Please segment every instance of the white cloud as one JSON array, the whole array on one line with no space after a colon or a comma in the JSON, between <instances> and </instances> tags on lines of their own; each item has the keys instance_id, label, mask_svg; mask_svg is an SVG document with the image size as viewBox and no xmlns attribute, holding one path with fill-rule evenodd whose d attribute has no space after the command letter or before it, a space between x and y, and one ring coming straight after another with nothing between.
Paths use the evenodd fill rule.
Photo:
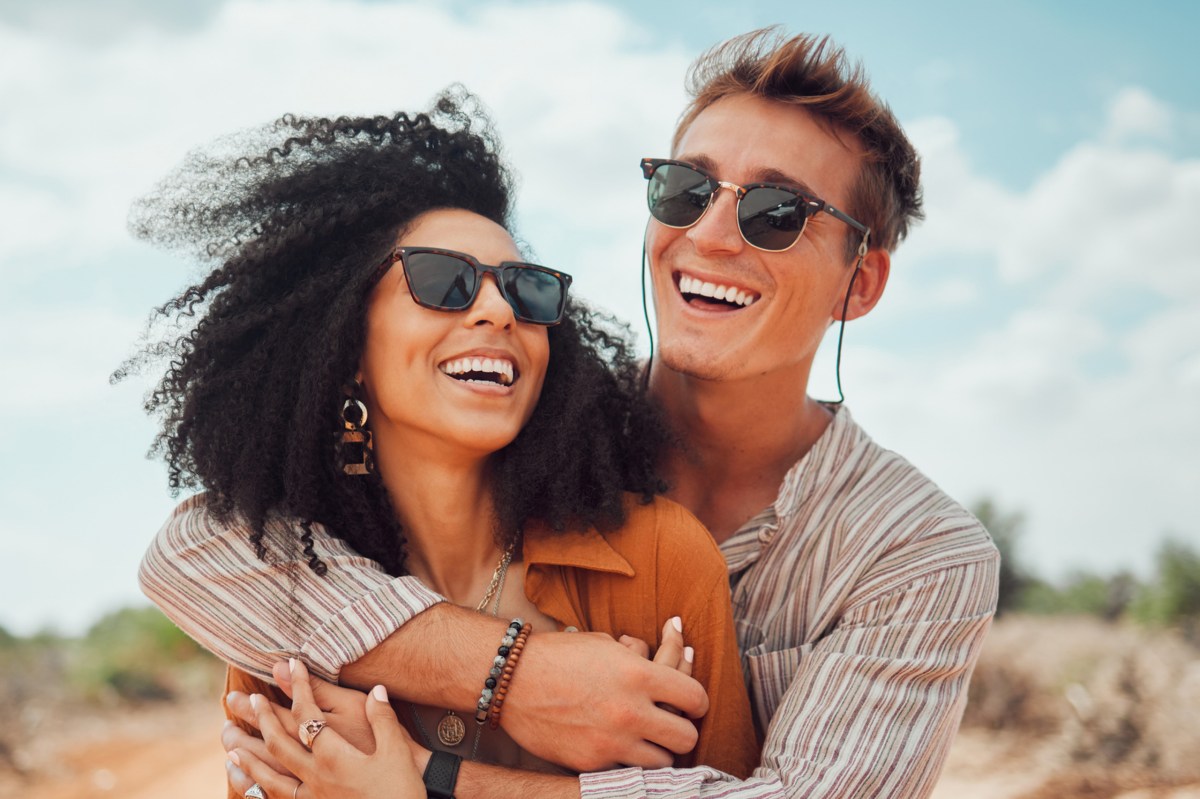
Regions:
<instances>
[{"instance_id":1,"label":"white cloud","mask_svg":"<svg viewBox=\"0 0 1200 799\"><path fill-rule=\"evenodd\" d=\"M1117 143L1144 137L1157 140L1169 140L1173 134L1176 114L1170 107L1140 87L1127 87L1117 93L1108 106L1105 125L1101 135L1104 140Z\"/></svg>"},{"instance_id":2,"label":"white cloud","mask_svg":"<svg viewBox=\"0 0 1200 799\"><path fill-rule=\"evenodd\" d=\"M881 439L905 453L959 497L990 495L1028 512L1027 559L1054 574L1074 565L1110 570L1125 566L1146 569L1155 537L1174 530L1200 548L1200 532L1190 500L1200 482L1200 305L1200 271L1187 237L1200 213L1200 160L1174 157L1132 135L1160 131L1175 112L1138 90L1126 90L1112 104L1114 120L1102 142L1080 141L1025 190L1008 189L981 174L963 155L955 125L946 119L924 120L911 126L925 159L930 220L900 252L889 291L902 307L880 315L891 327L862 326L845 358L852 385L877 388L851 396L858 414ZM966 296L981 318L975 334L946 329L941 347L902 355L888 348L889 332L921 316L920 286L964 279L957 261L969 264L979 294ZM989 279L1010 292L1005 299L990 297L977 287Z\"/></svg>"},{"instance_id":3,"label":"white cloud","mask_svg":"<svg viewBox=\"0 0 1200 799\"><path fill-rule=\"evenodd\" d=\"M1160 147L1181 113L1132 88L1114 98L1105 131L1073 148L1027 188L1015 189L986 176L965 155L952 119L927 119L909 125L925 159L929 219L900 251L883 307L850 329L844 367L853 412L882 443L898 448L962 498L988 493L1029 513L1031 559L1050 565L1144 563L1147 537L1169 528L1200 535L1187 502L1200 480L1194 453L1200 449L1200 279L1186 237L1200 213L1200 162L1168 156ZM637 265L644 214L638 157L663 154L683 99L682 76L691 54L672 47L651 48L638 21L597 3L508 4L455 13L433 5L235 0L202 26L134 26L98 45L0 26L0 175L0 217L11 223L0 238L0 282L16 286L31 263L69 284L84 270L107 269L130 276L124 210L189 150L226 131L267 121L283 112L375 113L420 106L453 79L467 84L490 107L513 164L523 173L519 227L542 261L575 274L579 293L611 307L640 330ZM0 552L21 574L40 575L63 546L104 578L92 582L77 563L58 575L79 588L73 594L38 576L21 583L22 603L0 603L0 623L52 616L75 619L130 596L133 563L166 509L161 469L141 460L152 433L132 386L106 394L108 372L130 351L149 309L117 308L117 300L43 298L17 309L0 296L0 381L31 390L4 393L0 409L6 419L48 418L45 431L18 439L70 465L56 480L15 479L19 463L5 460L6 510L0 517ZM943 331L944 340L903 351L893 338L966 307L973 327ZM84 514L38 514L59 502L62 481L70 483L72 505L103 504L113 518L81 535ZM1020 308L997 304L996 284L1024 302ZM1124 302L1136 292L1151 298L1150 313ZM8 544L19 531L45 548ZM833 369L819 361L817 385ZM1112 307L1129 311L1114 323ZM72 432L54 432L65 418Z\"/></svg>"},{"instance_id":4,"label":"white cloud","mask_svg":"<svg viewBox=\"0 0 1200 799\"><path fill-rule=\"evenodd\" d=\"M495 4L459 11L430 4L365 4L322 0L234 0L201 25L119 25L93 41L46 18L26 31L0 25L0 108L0 217L9 223L0 242L0 379L8 389L0 397L0 418L12 422L0 442L5 451L6 511L0 515L0 553L31 579L20 584L23 603L0 603L0 623L32 624L49 617L75 621L134 593L131 568L162 514L162 469L141 459L153 433L137 402L142 384L110 389L107 375L133 348L150 307L129 310L120 296L82 297L106 269L113 287L144 279L145 257L132 266L125 218L128 205L192 149L225 132L266 122L285 112L332 114L421 110L444 85L460 80L489 106L510 159L522 175L518 225L541 259L574 274L581 293L636 319L636 264L644 212L637 158L665 151L675 116L682 105L682 78L690 55L675 47L648 47L648 32L621 12L596 3ZM81 535L80 519L58 512L46 514L65 478L76 504L120 501L140 511L113 509L112 518ZM29 448L58 476L52 481L27 476ZM32 290L46 282L74 288L59 298ZM190 269L165 254L160 262L183 277ZM104 486L109 475L142 474L137 481ZM55 563L55 551L74 551L80 563ZM21 534L45 543L41 548L12 544ZM61 591L62 579L87 590ZM53 563L57 579L43 577Z\"/></svg>"}]
</instances>

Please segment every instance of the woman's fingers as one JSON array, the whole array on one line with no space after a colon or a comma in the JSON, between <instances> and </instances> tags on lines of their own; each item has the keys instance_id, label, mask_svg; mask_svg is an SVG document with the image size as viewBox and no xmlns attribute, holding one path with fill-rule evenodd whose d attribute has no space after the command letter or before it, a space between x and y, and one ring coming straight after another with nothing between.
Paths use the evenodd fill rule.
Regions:
<instances>
[{"instance_id":1,"label":"woman's fingers","mask_svg":"<svg viewBox=\"0 0 1200 799\"><path fill-rule=\"evenodd\" d=\"M290 776L280 774L248 750L238 749L228 752L231 763L227 768L231 784L243 794L254 784L258 784L269 799L288 799L297 793L298 780ZM245 784L248 779L250 784Z\"/></svg>"},{"instance_id":2,"label":"woman's fingers","mask_svg":"<svg viewBox=\"0 0 1200 799\"><path fill-rule=\"evenodd\" d=\"M232 759L227 759L225 765L227 773L227 780L233 791L238 795L244 795L254 783L253 778L246 774L239 766L235 765Z\"/></svg>"},{"instance_id":3,"label":"woman's fingers","mask_svg":"<svg viewBox=\"0 0 1200 799\"><path fill-rule=\"evenodd\" d=\"M237 749L246 749L272 768L283 773L287 771L269 752L264 741L247 733L231 721L226 721L221 734L221 740L223 748L227 752Z\"/></svg>"},{"instance_id":4,"label":"woman's fingers","mask_svg":"<svg viewBox=\"0 0 1200 799\"><path fill-rule=\"evenodd\" d=\"M694 658L694 651L692 647L684 646L682 623L680 616L676 616L669 619L664 625L660 645L654 656L654 662L663 665L673 668L687 676L691 676ZM678 709L666 704L659 706L676 713L681 713Z\"/></svg>"},{"instance_id":5,"label":"woman's fingers","mask_svg":"<svg viewBox=\"0 0 1200 799\"><path fill-rule=\"evenodd\" d=\"M293 658L288 661L291 667L292 713L297 722L312 719L324 720L324 716L314 698L311 684L306 666L302 660Z\"/></svg>"},{"instance_id":6,"label":"woman's fingers","mask_svg":"<svg viewBox=\"0 0 1200 799\"><path fill-rule=\"evenodd\" d=\"M377 684L368 695L365 701L365 711L377 745L377 752L386 757L408 757L411 763L410 739L407 733L400 724L393 709L389 703L385 687Z\"/></svg>"},{"instance_id":7,"label":"woman's fingers","mask_svg":"<svg viewBox=\"0 0 1200 799\"><path fill-rule=\"evenodd\" d=\"M258 729L257 712L251 705L249 695L239 692L231 692L225 696L226 705L236 718ZM292 718L291 711L271 702L272 707L275 711L275 715L282 725L286 727L292 725Z\"/></svg>"},{"instance_id":8,"label":"woman's fingers","mask_svg":"<svg viewBox=\"0 0 1200 799\"><path fill-rule=\"evenodd\" d=\"M669 619L663 626L661 641L653 659L655 663L678 669L681 662L683 662L684 648L682 625L680 617L676 616Z\"/></svg>"}]
</instances>

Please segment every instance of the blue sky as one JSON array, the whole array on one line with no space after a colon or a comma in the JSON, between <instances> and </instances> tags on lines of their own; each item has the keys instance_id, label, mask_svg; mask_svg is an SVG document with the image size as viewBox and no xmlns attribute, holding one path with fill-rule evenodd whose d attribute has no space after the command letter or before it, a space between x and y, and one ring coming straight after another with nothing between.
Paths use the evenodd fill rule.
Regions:
<instances>
[{"instance_id":1,"label":"blue sky","mask_svg":"<svg viewBox=\"0 0 1200 799\"><path fill-rule=\"evenodd\" d=\"M645 215L638 157L665 154L688 62L719 39L766 23L831 35L864 65L917 144L924 158L928 219L896 253L891 284L879 310L848 328L843 375L851 411L881 443L900 451L965 503L985 495L1027 515L1024 558L1049 577L1077 568L1146 570L1155 544L1168 532L1200 547L1200 528L1189 501L1200 483L1200 264L1190 240L1200 214L1200 60L1191 44L1200 16L1194 3L1158 3L1140 11L1113 2L1005 3L440 3L232 0L222 3L16 0L0 6L0 484L0 625L23 632L48 624L73 631L112 607L139 600L134 574L140 553L172 506L161 464L143 457L155 430L139 409L151 375L112 387L106 377L135 347L151 309L196 276L195 266L131 240L124 227L127 207L190 150L227 131L268 121L284 112L377 113L421 107L444 84L461 80L489 105L521 182L519 232L542 261L574 273L578 292L631 321L638 319L637 264ZM814 393L833 394L829 353L817 363Z\"/></svg>"}]
</instances>

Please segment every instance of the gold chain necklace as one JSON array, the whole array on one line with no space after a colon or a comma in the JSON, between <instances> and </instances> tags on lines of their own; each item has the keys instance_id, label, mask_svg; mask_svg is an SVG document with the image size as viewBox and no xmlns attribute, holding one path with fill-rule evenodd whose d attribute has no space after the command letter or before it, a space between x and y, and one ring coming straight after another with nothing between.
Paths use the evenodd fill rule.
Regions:
<instances>
[{"instance_id":1,"label":"gold chain necklace","mask_svg":"<svg viewBox=\"0 0 1200 799\"><path fill-rule=\"evenodd\" d=\"M489 603L494 601L491 613L493 617L498 616L499 607L507 572L512 560L515 548L515 541L503 552L483 598L476 607L476 612L484 612ZM467 733L464 720L449 708L436 727L438 741L445 747L454 747L461 743ZM419 731L427 746L432 750L433 746L415 706L410 703L410 709ZM470 754L468 759L472 761L476 757L482 726L477 724Z\"/></svg>"}]
</instances>

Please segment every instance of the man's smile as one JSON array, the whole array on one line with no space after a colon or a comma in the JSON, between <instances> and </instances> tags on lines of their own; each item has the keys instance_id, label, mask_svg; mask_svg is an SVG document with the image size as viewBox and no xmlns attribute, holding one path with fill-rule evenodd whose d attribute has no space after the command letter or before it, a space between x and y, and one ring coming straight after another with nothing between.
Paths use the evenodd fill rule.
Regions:
<instances>
[{"instance_id":1,"label":"man's smile","mask_svg":"<svg viewBox=\"0 0 1200 799\"><path fill-rule=\"evenodd\" d=\"M693 307L712 309L724 308L734 310L749 307L762 296L752 289L727 282L708 281L680 270L675 273L675 283L685 303Z\"/></svg>"}]
</instances>

